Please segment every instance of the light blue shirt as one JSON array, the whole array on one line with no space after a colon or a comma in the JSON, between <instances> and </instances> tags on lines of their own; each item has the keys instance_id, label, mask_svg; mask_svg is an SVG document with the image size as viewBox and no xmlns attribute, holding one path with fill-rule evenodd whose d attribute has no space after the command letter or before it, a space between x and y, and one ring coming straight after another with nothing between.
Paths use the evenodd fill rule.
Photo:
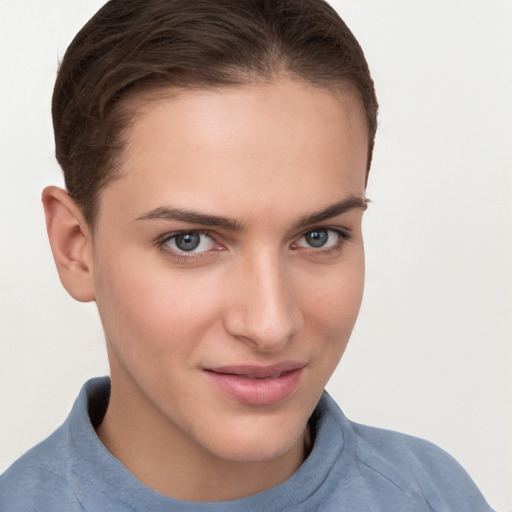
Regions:
<instances>
[{"instance_id":1,"label":"light blue shirt","mask_svg":"<svg viewBox=\"0 0 512 512\"><path fill-rule=\"evenodd\" d=\"M304 512L308 511L331 512L379 512L486 512L492 511L468 475L453 458L437 447L425 441L401 434L356 424L348 420L328 394L324 393L312 417L314 445L311 453L294 475L282 484L249 497L228 502L202 503L178 501L159 494L138 481L104 446L96 435L93 425L99 424L106 410L110 393L109 378L92 379L84 386L66 422L47 439L35 447L13 464L0 478L0 512L7 512L212 512Z\"/></svg>"}]
</instances>

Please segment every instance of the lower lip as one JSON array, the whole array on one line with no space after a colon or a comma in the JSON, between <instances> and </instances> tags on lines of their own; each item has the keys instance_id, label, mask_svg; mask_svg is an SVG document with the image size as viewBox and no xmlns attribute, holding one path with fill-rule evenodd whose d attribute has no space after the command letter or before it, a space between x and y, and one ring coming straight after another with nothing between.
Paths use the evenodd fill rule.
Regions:
<instances>
[{"instance_id":1,"label":"lower lip","mask_svg":"<svg viewBox=\"0 0 512 512\"><path fill-rule=\"evenodd\" d=\"M283 400L292 394L298 386L303 368L299 368L282 374L278 377L262 379L251 379L242 376L230 374L217 373L210 371L204 371L208 376L221 391L232 398L243 404L252 405L271 405Z\"/></svg>"}]
</instances>

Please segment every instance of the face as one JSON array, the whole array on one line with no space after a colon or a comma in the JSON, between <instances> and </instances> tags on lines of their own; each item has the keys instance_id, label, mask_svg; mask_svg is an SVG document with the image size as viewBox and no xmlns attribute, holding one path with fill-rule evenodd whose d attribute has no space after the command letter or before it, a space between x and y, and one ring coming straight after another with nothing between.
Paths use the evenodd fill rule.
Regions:
<instances>
[{"instance_id":1,"label":"face","mask_svg":"<svg viewBox=\"0 0 512 512\"><path fill-rule=\"evenodd\" d=\"M111 366L113 401L131 412L132 424L170 433L199 452L236 461L268 460L285 454L301 439L308 419L344 351L359 310L363 287L364 259L361 229L367 149L366 125L357 103L350 94L339 95L294 81L282 80L267 84L213 90L176 92L163 99L140 103L136 119L127 136L122 175L103 190L91 251L95 297L104 327Z\"/></svg>"}]
</instances>

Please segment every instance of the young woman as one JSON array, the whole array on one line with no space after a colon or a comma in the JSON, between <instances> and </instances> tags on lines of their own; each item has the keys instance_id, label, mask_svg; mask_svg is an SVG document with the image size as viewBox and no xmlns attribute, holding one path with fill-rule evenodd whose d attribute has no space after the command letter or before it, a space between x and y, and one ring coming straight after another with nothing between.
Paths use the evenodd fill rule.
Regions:
<instances>
[{"instance_id":1,"label":"young woman","mask_svg":"<svg viewBox=\"0 0 512 512\"><path fill-rule=\"evenodd\" d=\"M0 479L1 511L156 510L276 511L291 510L485 511L491 509L466 473L449 455L423 440L351 423L323 389L343 354L358 313L363 290L364 258L361 222L367 203L365 194L376 129L377 101L363 52L342 19L322 0L111 0L82 28L65 55L57 79L52 104L57 156L65 176L66 190L50 186L42 192L49 237L61 282L75 300L96 303L104 328L111 377L86 382L65 425L15 463Z\"/></svg>"}]
</instances>

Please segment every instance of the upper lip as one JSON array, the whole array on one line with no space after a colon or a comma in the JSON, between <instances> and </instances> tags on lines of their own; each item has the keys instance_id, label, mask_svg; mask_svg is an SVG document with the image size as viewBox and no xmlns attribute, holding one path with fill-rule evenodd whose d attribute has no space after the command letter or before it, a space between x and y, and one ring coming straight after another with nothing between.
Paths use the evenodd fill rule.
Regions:
<instances>
[{"instance_id":1,"label":"upper lip","mask_svg":"<svg viewBox=\"0 0 512 512\"><path fill-rule=\"evenodd\" d=\"M286 361L266 366L256 365L234 365L203 368L207 371L222 374L232 375L256 379L275 378L284 373L303 368L305 364L300 362Z\"/></svg>"}]
</instances>

